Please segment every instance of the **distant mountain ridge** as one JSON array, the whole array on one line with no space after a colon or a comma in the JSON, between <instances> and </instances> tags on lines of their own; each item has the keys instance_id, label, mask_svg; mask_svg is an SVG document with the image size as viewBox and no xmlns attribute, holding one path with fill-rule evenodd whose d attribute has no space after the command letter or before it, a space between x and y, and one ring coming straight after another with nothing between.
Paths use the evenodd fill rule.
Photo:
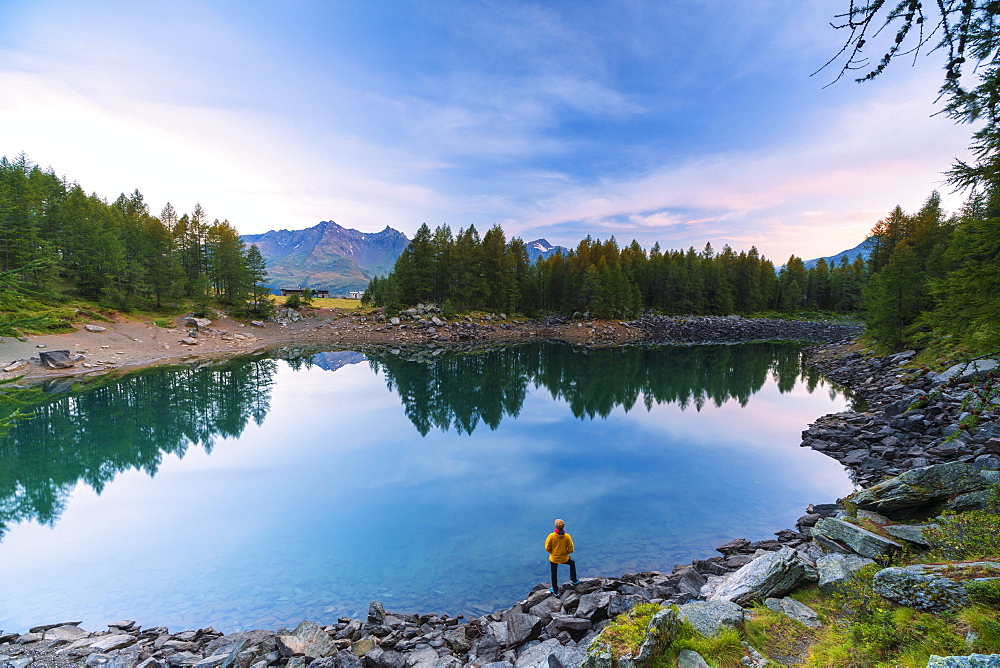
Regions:
<instances>
[{"instance_id":1,"label":"distant mountain ridge","mask_svg":"<svg viewBox=\"0 0 1000 668\"><path fill-rule=\"evenodd\" d=\"M526 243L529 259L531 263L537 262L539 258L546 258L560 251L564 255L568 254L570 249L560 246L554 246L545 239L541 238Z\"/></svg>"},{"instance_id":2,"label":"distant mountain ridge","mask_svg":"<svg viewBox=\"0 0 1000 668\"><path fill-rule=\"evenodd\" d=\"M388 226L380 232L368 233L342 227L333 221L324 221L313 227L301 230L272 230L262 234L242 235L243 242L257 246L265 260L268 268L267 285L272 288L291 287L309 287L330 289L331 295L345 294L353 290L364 290L373 276L386 274L392 270L396 260L410 242L404 234Z\"/></svg>"},{"instance_id":3,"label":"distant mountain ridge","mask_svg":"<svg viewBox=\"0 0 1000 668\"><path fill-rule=\"evenodd\" d=\"M865 261L869 258L872 252L873 244L871 238L866 238L865 240L853 248L841 252L831 256L804 261L804 265L806 269L810 269L816 265L820 259L826 260L827 264L831 266L840 263L842 257L846 257L849 262L853 262L856 257L860 255Z\"/></svg>"}]
</instances>

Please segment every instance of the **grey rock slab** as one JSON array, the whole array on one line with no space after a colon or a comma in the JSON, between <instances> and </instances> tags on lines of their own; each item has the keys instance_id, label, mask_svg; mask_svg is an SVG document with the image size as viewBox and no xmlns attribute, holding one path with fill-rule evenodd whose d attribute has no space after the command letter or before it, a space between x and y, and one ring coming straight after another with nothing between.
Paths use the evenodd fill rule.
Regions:
<instances>
[{"instance_id":1,"label":"grey rock slab","mask_svg":"<svg viewBox=\"0 0 1000 668\"><path fill-rule=\"evenodd\" d=\"M164 668L166 664L160 659L155 657L150 657L137 664L136 668Z\"/></svg>"},{"instance_id":2,"label":"grey rock slab","mask_svg":"<svg viewBox=\"0 0 1000 668\"><path fill-rule=\"evenodd\" d=\"M26 359L20 359L11 362L3 367L3 372L13 372L18 370L28 365L29 361Z\"/></svg>"},{"instance_id":3,"label":"grey rock slab","mask_svg":"<svg viewBox=\"0 0 1000 668\"><path fill-rule=\"evenodd\" d=\"M439 656L435 650L428 647L421 649L415 650L406 654L407 665L411 667L429 668L438 660Z\"/></svg>"},{"instance_id":4,"label":"grey rock slab","mask_svg":"<svg viewBox=\"0 0 1000 668\"><path fill-rule=\"evenodd\" d=\"M56 640L72 642L89 637L90 633L76 626L61 626L50 629L44 632L44 640Z\"/></svg>"},{"instance_id":5,"label":"grey rock slab","mask_svg":"<svg viewBox=\"0 0 1000 668\"><path fill-rule=\"evenodd\" d=\"M8 659L0 664L4 668L26 668L34 662L34 657L22 657L18 658L14 658Z\"/></svg>"},{"instance_id":6,"label":"grey rock slab","mask_svg":"<svg viewBox=\"0 0 1000 668\"><path fill-rule=\"evenodd\" d=\"M836 591L853 578L856 572L865 566L876 563L871 559L854 554L841 554L836 553L820 556L817 561L817 568L819 575L819 581L818 586L821 591L828 594Z\"/></svg>"},{"instance_id":7,"label":"grey rock slab","mask_svg":"<svg viewBox=\"0 0 1000 668\"><path fill-rule=\"evenodd\" d=\"M89 332L98 333L102 332L107 331L107 328L98 325L90 324L86 324L84 327L85 330Z\"/></svg>"},{"instance_id":8,"label":"grey rock slab","mask_svg":"<svg viewBox=\"0 0 1000 668\"><path fill-rule=\"evenodd\" d=\"M983 359L969 362L964 362L956 364L941 373L933 374L932 380L938 383L954 380L958 382L972 378L978 375L984 375L988 372L994 370L998 367L998 361L991 359Z\"/></svg>"},{"instance_id":9,"label":"grey rock slab","mask_svg":"<svg viewBox=\"0 0 1000 668\"><path fill-rule=\"evenodd\" d=\"M807 581L815 581L816 571L805 564L793 549L785 546L780 549L763 555L724 578L716 584L715 590L707 600L731 601L740 605L772 596L781 596L792 591Z\"/></svg>"},{"instance_id":10,"label":"grey rock slab","mask_svg":"<svg viewBox=\"0 0 1000 668\"><path fill-rule=\"evenodd\" d=\"M336 652L336 646L331 637L319 626L315 623L310 621L304 620L298 625L294 631L294 635L302 640L304 650L302 654L307 657L313 659L327 656Z\"/></svg>"},{"instance_id":11,"label":"grey rock slab","mask_svg":"<svg viewBox=\"0 0 1000 668\"><path fill-rule=\"evenodd\" d=\"M724 627L735 627L743 623L745 618L745 611L741 606L730 601L691 601L680 606L678 612L680 618L691 624L702 636L713 637Z\"/></svg>"},{"instance_id":12,"label":"grey rock slab","mask_svg":"<svg viewBox=\"0 0 1000 668\"><path fill-rule=\"evenodd\" d=\"M568 615L562 615L556 614L552 616L552 623L557 630L578 631L586 631L593 627L591 620Z\"/></svg>"},{"instance_id":13,"label":"grey rock slab","mask_svg":"<svg viewBox=\"0 0 1000 668\"><path fill-rule=\"evenodd\" d=\"M363 659L352 652L340 652L333 657L333 668L362 668L364 664ZM259 668L256 664L250 668ZM318 661L324 660L323 658Z\"/></svg>"},{"instance_id":14,"label":"grey rock slab","mask_svg":"<svg viewBox=\"0 0 1000 668\"><path fill-rule=\"evenodd\" d=\"M89 653L89 646L92 641L88 638L84 638L79 640L78 640L56 650L56 654L59 655L73 654L75 652L88 648L84 653Z\"/></svg>"},{"instance_id":15,"label":"grey rock slab","mask_svg":"<svg viewBox=\"0 0 1000 668\"><path fill-rule=\"evenodd\" d=\"M194 664L196 668L218 668L228 658L228 653L221 653L212 655L201 660Z\"/></svg>"},{"instance_id":16,"label":"grey rock slab","mask_svg":"<svg viewBox=\"0 0 1000 668\"><path fill-rule=\"evenodd\" d=\"M52 351L44 351L39 354L41 365L51 369L60 369L71 368L75 366L78 360L74 359L68 350L56 350Z\"/></svg>"},{"instance_id":17,"label":"grey rock slab","mask_svg":"<svg viewBox=\"0 0 1000 668\"><path fill-rule=\"evenodd\" d=\"M678 668L710 668L709 664L704 659L699 653L689 649L684 649L678 654L677 664Z\"/></svg>"},{"instance_id":18,"label":"grey rock slab","mask_svg":"<svg viewBox=\"0 0 1000 668\"><path fill-rule=\"evenodd\" d=\"M637 605L644 603L649 603L649 599L644 596L638 595L623 595L613 594L608 603L608 616L612 618L629 611Z\"/></svg>"},{"instance_id":19,"label":"grey rock slab","mask_svg":"<svg viewBox=\"0 0 1000 668\"><path fill-rule=\"evenodd\" d=\"M772 610L783 614L790 618L800 622L810 628L818 628L820 625L818 614L811 608L795 599L786 597L787 598L769 598L765 600L765 606Z\"/></svg>"},{"instance_id":20,"label":"grey rock slab","mask_svg":"<svg viewBox=\"0 0 1000 668\"><path fill-rule=\"evenodd\" d=\"M167 660L168 664L173 667L181 666L186 667L192 666L203 658L202 657L192 652L182 651L171 655Z\"/></svg>"},{"instance_id":21,"label":"grey rock slab","mask_svg":"<svg viewBox=\"0 0 1000 668\"><path fill-rule=\"evenodd\" d=\"M902 544L883 537L844 520L833 518L823 518L817 522L812 531L812 538L824 548L838 551L845 548L862 556L874 559L884 559L902 549Z\"/></svg>"},{"instance_id":22,"label":"grey rock slab","mask_svg":"<svg viewBox=\"0 0 1000 668\"><path fill-rule=\"evenodd\" d=\"M79 621L73 621L69 622L63 622L48 624L34 626L29 629L29 633L41 633L59 627L70 626L77 627L83 622Z\"/></svg>"},{"instance_id":23,"label":"grey rock slab","mask_svg":"<svg viewBox=\"0 0 1000 668\"><path fill-rule=\"evenodd\" d=\"M987 655L977 654L972 654L968 656L955 656L943 657L935 655L931 655L927 664L927 668L1000 668L1000 654Z\"/></svg>"},{"instance_id":24,"label":"grey rock slab","mask_svg":"<svg viewBox=\"0 0 1000 668\"><path fill-rule=\"evenodd\" d=\"M859 492L853 497L859 508L871 509L884 514L905 509L916 508L947 500L957 495L985 489L988 484L975 466L962 462L949 462L913 469Z\"/></svg>"},{"instance_id":25,"label":"grey rock slab","mask_svg":"<svg viewBox=\"0 0 1000 668\"><path fill-rule=\"evenodd\" d=\"M921 546L929 546L932 544L922 535L929 529L935 528L939 525L933 524L925 524L923 525L886 525L882 527L885 532L893 536Z\"/></svg>"},{"instance_id":26,"label":"grey rock slab","mask_svg":"<svg viewBox=\"0 0 1000 668\"><path fill-rule=\"evenodd\" d=\"M548 668L549 664L548 657L559 648L561 647L561 643L557 640L553 638L533 646L519 654L515 663L515 668Z\"/></svg>"},{"instance_id":27,"label":"grey rock slab","mask_svg":"<svg viewBox=\"0 0 1000 668\"><path fill-rule=\"evenodd\" d=\"M518 646L530 640L537 638L541 631L542 627L541 621L537 616L515 612L507 617L508 645Z\"/></svg>"},{"instance_id":28,"label":"grey rock slab","mask_svg":"<svg viewBox=\"0 0 1000 668\"><path fill-rule=\"evenodd\" d=\"M552 619L553 614L561 611L563 606L562 601L557 597L549 595L528 610L528 614L534 615L540 618L543 624L548 624Z\"/></svg>"},{"instance_id":29,"label":"grey rock slab","mask_svg":"<svg viewBox=\"0 0 1000 668\"><path fill-rule=\"evenodd\" d=\"M505 622L492 622L487 625L485 634L494 638L499 646L505 646L509 644L509 636L508 627Z\"/></svg>"},{"instance_id":30,"label":"grey rock slab","mask_svg":"<svg viewBox=\"0 0 1000 668\"><path fill-rule=\"evenodd\" d=\"M364 665L369 668L407 668L407 659L402 653L391 650L386 651L379 648L375 648L365 656Z\"/></svg>"},{"instance_id":31,"label":"grey rock slab","mask_svg":"<svg viewBox=\"0 0 1000 668\"><path fill-rule=\"evenodd\" d=\"M602 591L595 591L581 596L576 612L576 616L591 618L601 609L606 609L614 592Z\"/></svg>"},{"instance_id":32,"label":"grey rock slab","mask_svg":"<svg viewBox=\"0 0 1000 668\"><path fill-rule=\"evenodd\" d=\"M552 652L548 658L548 668L580 668L586 658L586 647L577 645L561 645Z\"/></svg>"},{"instance_id":33,"label":"grey rock slab","mask_svg":"<svg viewBox=\"0 0 1000 668\"><path fill-rule=\"evenodd\" d=\"M951 579L934 574L927 567L919 566L894 567L883 569L876 574L873 580L873 589L883 597L898 604L931 612L938 612L957 609L969 604L967 592L963 586Z\"/></svg>"},{"instance_id":34,"label":"grey rock slab","mask_svg":"<svg viewBox=\"0 0 1000 668\"><path fill-rule=\"evenodd\" d=\"M101 637L95 641L90 643L89 647L99 652L109 652L113 650L125 648L135 643L137 639L133 636L126 634L114 634Z\"/></svg>"},{"instance_id":35,"label":"grey rock slab","mask_svg":"<svg viewBox=\"0 0 1000 668\"><path fill-rule=\"evenodd\" d=\"M446 633L445 632L444 639L448 646L454 651L461 654L469 651L470 643L464 627L460 627Z\"/></svg>"},{"instance_id":36,"label":"grey rock slab","mask_svg":"<svg viewBox=\"0 0 1000 668\"><path fill-rule=\"evenodd\" d=\"M945 510L949 510L957 512L966 512L972 510L985 510L988 508L992 493L989 489L962 494L957 496L953 499L945 506Z\"/></svg>"}]
</instances>

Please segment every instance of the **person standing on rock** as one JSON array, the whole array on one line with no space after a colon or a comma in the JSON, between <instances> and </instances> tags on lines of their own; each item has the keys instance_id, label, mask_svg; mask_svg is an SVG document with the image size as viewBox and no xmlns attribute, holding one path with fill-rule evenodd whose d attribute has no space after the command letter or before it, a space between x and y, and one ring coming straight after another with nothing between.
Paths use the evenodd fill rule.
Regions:
<instances>
[{"instance_id":1,"label":"person standing on rock","mask_svg":"<svg viewBox=\"0 0 1000 668\"><path fill-rule=\"evenodd\" d=\"M554 531L548 535L545 544L545 548L549 555L551 575L551 582L550 593L558 596L557 570L559 564L568 564L570 568L570 581L575 586L578 582L575 561L569 556L574 550L574 544L570 534L565 532L565 521L557 518L554 523Z\"/></svg>"}]
</instances>

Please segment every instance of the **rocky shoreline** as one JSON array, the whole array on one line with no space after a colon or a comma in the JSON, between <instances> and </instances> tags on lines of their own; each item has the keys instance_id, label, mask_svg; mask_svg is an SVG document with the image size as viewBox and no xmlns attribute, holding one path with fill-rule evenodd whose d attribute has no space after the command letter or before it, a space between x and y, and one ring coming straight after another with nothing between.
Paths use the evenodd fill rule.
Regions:
<instances>
[{"instance_id":1,"label":"rocky shoreline","mask_svg":"<svg viewBox=\"0 0 1000 668\"><path fill-rule=\"evenodd\" d=\"M47 624L21 634L0 632L0 668L87 666L117 668L267 668L273 666L327 668L458 668L465 665L498 668L571 668L587 660L587 649L610 618L643 602L680 604L683 617L696 625L721 623L717 606L708 614L703 606L730 605L729 613L742 617L741 605L761 591L744 592L736 582L763 568L821 584L850 576L852 559L868 560L864 550L892 549L876 542L857 549L850 547L853 538L836 534L841 510L835 503L810 506L794 528L777 532L774 539L755 541L739 538L717 548L721 555L675 567L671 573L648 572L613 578L590 578L562 588L557 597L549 593L547 584L540 584L514 606L473 619L391 613L374 601L365 620L343 618L322 626L306 620L294 629L260 630L224 635L210 628L173 633L164 628L141 628L128 620L109 625L108 630L89 634L74 622ZM991 375L997 361L983 360L953 366L939 373L903 367L912 352L879 358L861 353L847 340L808 348L811 363L866 403L864 409L823 416L803 432L802 444L840 460L866 489L890 476L927 470L927 466L940 463L966 467L963 471L1000 468L1000 394ZM691 324L648 319L627 325L644 332L643 338L684 337ZM767 603L810 623L808 613L796 608L792 599L770 597ZM971 508L983 503L983 491L974 491L951 500L952 508ZM769 586L767 596L781 596L783 585ZM590 665L606 665L592 656Z\"/></svg>"},{"instance_id":2,"label":"rocky shoreline","mask_svg":"<svg viewBox=\"0 0 1000 668\"><path fill-rule=\"evenodd\" d=\"M365 314L317 308L303 313L281 308L273 321L236 322L222 314L214 320L189 316L179 318L168 328L120 317L112 322L82 325L75 333L0 338L0 381L16 379L26 382L55 378L123 372L149 366L268 353L281 347L321 348L325 346L360 349L369 346L454 346L553 339L588 346L607 346L649 341L668 343L728 343L761 340L833 341L858 334L862 326L848 321L815 322L729 316L648 316L628 321L609 321L553 316L536 319L487 314L446 319L437 305L417 305L391 318L380 312ZM45 363L56 352L60 361Z\"/></svg>"}]
</instances>

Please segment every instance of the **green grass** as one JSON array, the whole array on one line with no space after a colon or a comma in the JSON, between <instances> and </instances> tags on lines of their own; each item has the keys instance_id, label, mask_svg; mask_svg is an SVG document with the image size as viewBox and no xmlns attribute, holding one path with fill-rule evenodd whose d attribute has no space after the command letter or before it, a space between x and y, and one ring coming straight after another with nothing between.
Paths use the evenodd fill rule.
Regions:
<instances>
[{"instance_id":1,"label":"green grass","mask_svg":"<svg viewBox=\"0 0 1000 668\"><path fill-rule=\"evenodd\" d=\"M676 667L678 654L684 649L696 650L711 666L736 668L744 654L744 641L769 658L773 665L798 666L809 668L925 668L930 655L1000 654L1000 580L973 580L994 575L993 571L965 563L979 560L1000 561L1000 514L994 511L974 511L948 515L938 521L940 529L926 534L934 537L936 548L924 554L907 551L897 557L899 564L925 562L951 564L951 576L966 586L972 604L955 612L931 613L895 604L881 597L873 588L874 575L884 567L876 564L865 567L835 595L824 594L814 587L797 591L793 597L817 612L823 625L818 629L809 629L783 615L758 606L739 629L725 629L713 638L703 638L688 624L683 624L678 638L659 658L657 668ZM640 624L621 624L616 619L618 638L628 652L642 644ZM994 500L1000 504L1000 491L994 491Z\"/></svg>"},{"instance_id":2,"label":"green grass","mask_svg":"<svg viewBox=\"0 0 1000 668\"><path fill-rule=\"evenodd\" d=\"M607 625L600 637L601 641L607 644L610 648L613 658L617 659L624 656L635 656L646 636L647 629L650 621L656 612L660 610L660 606L655 604L639 604L629 611L618 616Z\"/></svg>"}]
</instances>

